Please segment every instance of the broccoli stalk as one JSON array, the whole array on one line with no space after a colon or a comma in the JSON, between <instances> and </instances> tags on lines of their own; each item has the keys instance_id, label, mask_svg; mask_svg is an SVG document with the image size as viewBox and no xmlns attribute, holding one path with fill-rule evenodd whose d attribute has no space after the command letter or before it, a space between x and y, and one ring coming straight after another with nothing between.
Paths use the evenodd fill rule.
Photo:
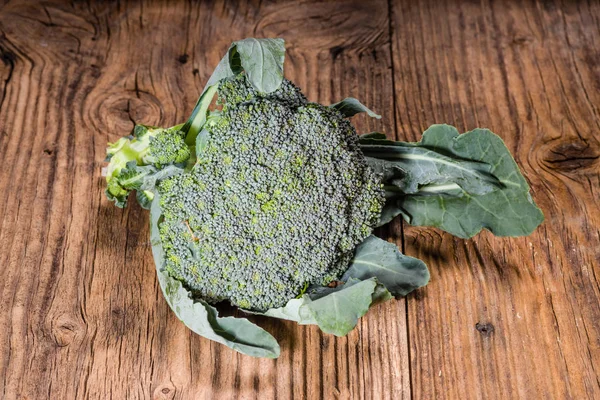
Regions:
<instances>
[{"instance_id":1,"label":"broccoli stalk","mask_svg":"<svg viewBox=\"0 0 600 400\"><path fill-rule=\"evenodd\" d=\"M208 109L217 91L217 85L212 85L201 95L190 117L180 130L186 134L185 139L185 143L191 146L195 145L197 137L207 119Z\"/></svg>"}]
</instances>

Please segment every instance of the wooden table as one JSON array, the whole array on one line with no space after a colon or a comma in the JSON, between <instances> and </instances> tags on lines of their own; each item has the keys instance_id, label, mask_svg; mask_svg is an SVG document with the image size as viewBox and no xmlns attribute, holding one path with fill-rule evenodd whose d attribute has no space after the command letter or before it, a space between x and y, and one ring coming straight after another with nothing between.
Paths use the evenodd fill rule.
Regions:
<instances>
[{"instance_id":1,"label":"wooden table","mask_svg":"<svg viewBox=\"0 0 600 400\"><path fill-rule=\"evenodd\" d=\"M276 4L262 1L165 5L160 2L122 2L28 3L14 0L0 5L0 397L7 399L142 398L170 399L287 398L459 399L476 398L572 399L600 398L600 8L598 1L524 2L373 1L295 2ZM250 36L284 37L288 45L285 74L303 89L310 100L328 103L353 95L386 117L380 121L354 118L358 131L382 130L394 138L415 141L430 124L446 122L464 131L485 126L502 136L531 185L533 196L545 213L546 221L530 238L497 238L487 232L465 241L433 229L411 227L398 221L381 233L430 265L431 283L408 297L374 308L346 338L323 335L317 328L261 319L257 321L279 340L283 350L279 360L253 359L194 335L177 320L160 294L149 244L148 213L135 204L121 211L104 199L104 183L100 175L106 143L128 133L136 122L167 127L185 120L210 73L231 41Z\"/></svg>"}]
</instances>

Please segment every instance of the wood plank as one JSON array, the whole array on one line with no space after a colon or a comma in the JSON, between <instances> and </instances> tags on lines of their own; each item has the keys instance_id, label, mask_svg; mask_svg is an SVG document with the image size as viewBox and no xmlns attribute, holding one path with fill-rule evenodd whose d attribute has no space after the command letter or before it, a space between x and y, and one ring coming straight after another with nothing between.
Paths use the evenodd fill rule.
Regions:
<instances>
[{"instance_id":1,"label":"wood plank","mask_svg":"<svg viewBox=\"0 0 600 400\"><path fill-rule=\"evenodd\" d=\"M600 398L600 230L600 121L598 107L600 100L599 38L600 4L596 2L481 2L437 1L424 2L398 1L392 6L394 75L397 99L396 114L398 134L409 140L418 140L422 131L434 123L451 123L464 131L479 127L488 127L503 138L532 186L532 195L546 214L546 222L530 237L514 239L494 237L486 232L470 240L460 240L435 229L405 227L407 253L425 260L433 273L429 286L408 299L412 389L415 398Z\"/></svg>"},{"instance_id":2,"label":"wood plank","mask_svg":"<svg viewBox=\"0 0 600 400\"><path fill-rule=\"evenodd\" d=\"M359 1L313 2L282 4L251 1L168 6L161 2L108 2L27 4L13 0L0 9L0 157L5 167L0 170L0 320L5 328L0 333L0 388L3 398L151 398L162 399L217 398L410 398L410 385L405 301L395 301L376 307L346 339L325 335L315 328L257 318L282 343L282 355L277 361L252 359L194 335L177 320L161 296L149 246L147 212L132 204L125 210L116 209L103 197L104 183L100 176L106 143L128 133L135 122L167 126L183 121L192 108L201 88L231 41L249 36L284 36L289 43L286 72L314 101L331 102L353 95L389 118L382 122L357 118L359 131L382 130L393 131L393 91L387 2L368 4Z\"/></svg>"}]
</instances>

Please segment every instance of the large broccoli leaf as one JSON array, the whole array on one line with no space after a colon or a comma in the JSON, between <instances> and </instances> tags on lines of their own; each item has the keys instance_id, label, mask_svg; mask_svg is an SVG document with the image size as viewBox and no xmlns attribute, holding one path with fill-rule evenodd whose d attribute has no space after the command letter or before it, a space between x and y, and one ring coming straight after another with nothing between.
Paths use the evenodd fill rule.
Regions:
<instances>
[{"instance_id":1,"label":"large broccoli leaf","mask_svg":"<svg viewBox=\"0 0 600 400\"><path fill-rule=\"evenodd\" d=\"M247 75L250 82L258 92L265 93L271 93L278 89L283 80L283 68L285 53L285 47L284 40L279 38L269 39L261 39L250 38L234 42L229 52L230 67L235 74L240 73L242 69Z\"/></svg>"},{"instance_id":2,"label":"large broccoli leaf","mask_svg":"<svg viewBox=\"0 0 600 400\"><path fill-rule=\"evenodd\" d=\"M470 238L485 228L500 236L518 236L530 234L543 220L543 215L531 198L528 185L507 148L498 136L486 129L477 129L460 135L454 127L447 125L434 125L425 131L419 143L401 143L369 137L361 138L361 147L367 156L386 161L374 167L386 170L390 185L396 190L390 197L382 214L381 224L387 221L400 213L410 224L437 227L462 238ZM434 159L443 161L443 167L433 167ZM419 149L422 153L407 153L407 149ZM400 168L403 174L391 168ZM399 165L398 157L403 157ZM424 161L421 156L429 158Z\"/></svg>"},{"instance_id":3,"label":"large broccoli leaf","mask_svg":"<svg viewBox=\"0 0 600 400\"><path fill-rule=\"evenodd\" d=\"M429 272L424 262L418 259L404 255L400 252L397 246L372 235L357 247L355 255L348 269L341 279L344 281L354 278L363 280L373 278L382 284L395 296L405 296L414 290L427 284L430 276Z\"/></svg>"},{"instance_id":4,"label":"large broccoli leaf","mask_svg":"<svg viewBox=\"0 0 600 400\"><path fill-rule=\"evenodd\" d=\"M323 332L340 336L345 336L356 326L358 319L364 315L372 305L392 298L389 292L374 277L363 281L359 279L350 278L335 288L323 287L312 288L313 292L305 294L300 298L290 300L284 307L270 309L265 312L259 312L243 310L248 313L261 315L294 321L302 325L318 325Z\"/></svg>"},{"instance_id":5,"label":"large broccoli leaf","mask_svg":"<svg viewBox=\"0 0 600 400\"><path fill-rule=\"evenodd\" d=\"M321 330L326 333L333 334L337 336L344 336L352 330L356 325L359 318L366 314L372 302L372 296L378 281L374 278L368 279L363 281L356 279L350 278L346 283L334 289L330 289L326 295L315 300L311 299L311 296L304 295L304 304L299 310L302 319L313 318Z\"/></svg>"},{"instance_id":6,"label":"large broccoli leaf","mask_svg":"<svg viewBox=\"0 0 600 400\"><path fill-rule=\"evenodd\" d=\"M301 297L290 300L285 306L271 309L264 312L258 312L247 310L242 311L252 314L262 315L270 317L294 321L301 325L318 324L310 314L301 315L300 308L307 302L304 295Z\"/></svg>"},{"instance_id":7,"label":"large broccoli leaf","mask_svg":"<svg viewBox=\"0 0 600 400\"><path fill-rule=\"evenodd\" d=\"M158 279L165 298L170 307L181 321L190 329L199 335L223 344L241 353L256 357L278 358L281 349L274 337L264 330L244 318L224 317L219 317L216 309L201 299L193 299L190 292L177 280L171 277L164 269L164 254L161 243L158 225L161 217L161 211L159 203L159 194L154 197L150 213L151 233L151 241L153 254L157 270Z\"/></svg>"},{"instance_id":8,"label":"large broccoli leaf","mask_svg":"<svg viewBox=\"0 0 600 400\"><path fill-rule=\"evenodd\" d=\"M217 84L220 80L228 78L238 74L244 71L247 73L252 84L257 90L263 93L269 93L275 91L281 84L283 80L283 66L285 54L285 44L284 40L279 38L265 39L258 39L250 38L239 41L233 42L213 72L206 84L202 93L205 93L209 87Z\"/></svg>"}]
</instances>

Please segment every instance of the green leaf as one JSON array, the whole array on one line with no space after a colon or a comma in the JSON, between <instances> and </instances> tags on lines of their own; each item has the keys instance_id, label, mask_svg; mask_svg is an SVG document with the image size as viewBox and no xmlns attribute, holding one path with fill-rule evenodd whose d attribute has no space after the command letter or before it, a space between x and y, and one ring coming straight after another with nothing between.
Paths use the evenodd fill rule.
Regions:
<instances>
[{"instance_id":1,"label":"green leaf","mask_svg":"<svg viewBox=\"0 0 600 400\"><path fill-rule=\"evenodd\" d=\"M262 315L270 317L294 321L301 325L319 325L323 331L327 333L334 333L342 336L348 333L356 324L356 320L365 313L357 313L356 310L342 309L341 315L332 317L335 323L346 328L337 330L338 333L327 331L331 329L326 320L328 317L323 314L323 310L319 311L319 315L323 316L324 320L318 321L313 313L313 307L324 309L330 306L334 313L340 298L345 298L347 295L352 296L358 288L351 289L353 285L360 283L360 279L349 278L348 281L335 288L325 287L313 287L311 292L306 293L300 298L290 300L284 307L272 309L262 312L242 310L247 313ZM376 281L369 300L367 295L360 294L359 300L368 303L367 308L394 298L384 285ZM371 291L369 282L367 291ZM370 277L367 281L374 281ZM325 330L321 327L325 325Z\"/></svg>"},{"instance_id":2,"label":"green leaf","mask_svg":"<svg viewBox=\"0 0 600 400\"><path fill-rule=\"evenodd\" d=\"M424 262L418 259L404 255L399 250L396 245L371 235L356 248L355 255L348 269L342 277L342 280L348 280L352 278L363 280L374 278L386 288L395 296L405 296L414 290L427 284L430 276L428 269Z\"/></svg>"},{"instance_id":3,"label":"green leaf","mask_svg":"<svg viewBox=\"0 0 600 400\"><path fill-rule=\"evenodd\" d=\"M128 161L125 168L121 169L119 173L115 178L119 182L120 186L126 189L131 190L140 188L144 182L144 181L147 176L156 172L155 168L151 166L137 166L137 161Z\"/></svg>"},{"instance_id":4,"label":"green leaf","mask_svg":"<svg viewBox=\"0 0 600 400\"><path fill-rule=\"evenodd\" d=\"M378 282L373 292L372 296L372 300L371 307L378 304L385 302L394 298L394 297L388 289L382 284Z\"/></svg>"},{"instance_id":5,"label":"green leaf","mask_svg":"<svg viewBox=\"0 0 600 400\"><path fill-rule=\"evenodd\" d=\"M235 46L232 44L215 69L213 73L207 82L202 92L203 95L206 92L208 88L215 85L221 80L235 75L232 70L229 61L231 49Z\"/></svg>"},{"instance_id":6,"label":"green leaf","mask_svg":"<svg viewBox=\"0 0 600 400\"><path fill-rule=\"evenodd\" d=\"M352 279L332 290L328 294L313 301L309 296L304 295L305 304L300 307L300 314L304 311L312 317L323 332L339 336L343 336L350 332L356 326L358 319L364 315L368 310L373 300L373 294L378 283L375 278L362 281Z\"/></svg>"},{"instance_id":7,"label":"green leaf","mask_svg":"<svg viewBox=\"0 0 600 400\"><path fill-rule=\"evenodd\" d=\"M190 292L184 288L181 282L171 277L165 271L159 271L158 275L161 287L166 300L179 319L190 329L199 335L227 346L241 353L256 357L278 358L280 351L279 346L274 338L268 333L245 318L219 317L216 308L201 300L194 300L190 298Z\"/></svg>"},{"instance_id":8,"label":"green leaf","mask_svg":"<svg viewBox=\"0 0 600 400\"><path fill-rule=\"evenodd\" d=\"M396 198L388 201L386 216L393 215L394 209L413 225L438 227L461 238L470 238L485 228L499 236L521 236L530 234L544 219L543 214L532 200L529 187L513 158L501 139L489 130L477 129L460 135L454 127L447 125L434 125L424 132L421 142L414 144L395 144L383 143L395 149L405 147L420 147L460 162L460 166L477 165L472 163L483 163L490 166L489 173L499 184L489 191L490 180L475 178L470 182L465 178L457 179L457 174L450 174L448 183L438 178L434 183L418 187L418 193L397 193ZM412 177L418 177L422 162L418 160L412 160L412 164L407 162L401 168L412 172ZM376 154L371 151L371 139L367 139L360 147L372 158ZM396 187L411 187L411 185L398 186L398 182L393 182ZM457 190L457 183L463 190ZM481 183L481 190L476 190ZM478 173L487 171L479 169Z\"/></svg>"},{"instance_id":9,"label":"green leaf","mask_svg":"<svg viewBox=\"0 0 600 400\"><path fill-rule=\"evenodd\" d=\"M385 204L380 215L379 220L376 225L376 227L380 227L385 225L392 221L395 217L401 214L401 210L397 207L396 202L396 198L392 199L387 199Z\"/></svg>"},{"instance_id":10,"label":"green leaf","mask_svg":"<svg viewBox=\"0 0 600 400\"><path fill-rule=\"evenodd\" d=\"M278 89L283 80L283 66L285 54L285 44L283 39L271 38L273 39L261 39L249 38L239 41L233 42L215 69L204 88L202 93L206 92L209 87L213 86L223 79L231 77L245 71L252 85L261 93L270 93Z\"/></svg>"},{"instance_id":11,"label":"green leaf","mask_svg":"<svg viewBox=\"0 0 600 400\"><path fill-rule=\"evenodd\" d=\"M275 318L294 321L301 325L313 324L317 324L310 314L300 312L302 306L306 303L306 299L304 297L289 300L287 304L283 307L270 309L264 312L260 312L242 309L246 313L265 316Z\"/></svg>"},{"instance_id":12,"label":"green leaf","mask_svg":"<svg viewBox=\"0 0 600 400\"><path fill-rule=\"evenodd\" d=\"M254 86L256 90L262 93L271 93L278 89L283 80L283 66L285 54L285 49L284 40L279 38L273 39L261 39L249 38L234 42L235 49L230 49L230 63L234 73L239 72L238 64L236 60L239 55L239 63L247 75L249 81Z\"/></svg>"},{"instance_id":13,"label":"green leaf","mask_svg":"<svg viewBox=\"0 0 600 400\"><path fill-rule=\"evenodd\" d=\"M179 167L175 165L169 165L159 170L154 168L154 172L145 176L142 184L140 187L141 190L150 191L156 191L156 187L160 181L179 174L183 173L184 169Z\"/></svg>"},{"instance_id":14,"label":"green leaf","mask_svg":"<svg viewBox=\"0 0 600 400\"><path fill-rule=\"evenodd\" d=\"M502 186L498 180L490 173L492 166L486 163L469 161L457 158L453 158L421 146L422 143L416 144L373 139L361 139L360 144L370 166L377 172L383 174L388 184L397 187L402 193L411 194L418 193L423 185L444 185L450 183L456 184L469 194L483 194L488 193Z\"/></svg>"},{"instance_id":15,"label":"green leaf","mask_svg":"<svg viewBox=\"0 0 600 400\"><path fill-rule=\"evenodd\" d=\"M359 113L366 112L371 118L381 119L381 115L377 114L365 106L358 100L356 98L348 97L337 103L332 104L328 107L335 109L341 113L345 117L351 117Z\"/></svg>"},{"instance_id":16,"label":"green leaf","mask_svg":"<svg viewBox=\"0 0 600 400\"><path fill-rule=\"evenodd\" d=\"M190 329L199 335L209 339L223 344L241 353L256 357L278 358L280 352L280 348L276 340L267 332L244 318L224 317L219 317L216 309L203 300L193 299L191 293L183 286L181 282L171 277L164 269L165 261L159 233L159 223L161 216L161 212L159 204L159 195L156 195L152 203L150 215L151 229L151 241L153 254L157 270L158 279L165 298L170 307L181 321Z\"/></svg>"},{"instance_id":17,"label":"green leaf","mask_svg":"<svg viewBox=\"0 0 600 400\"><path fill-rule=\"evenodd\" d=\"M154 197L154 193L151 191L141 190L137 190L136 193L136 199L138 203L142 208L150 210L149 209L151 208L151 204Z\"/></svg>"},{"instance_id":18,"label":"green leaf","mask_svg":"<svg viewBox=\"0 0 600 400\"><path fill-rule=\"evenodd\" d=\"M113 179L107 183L107 187L105 190L105 194L109 201L114 201L116 206L120 208L125 208L127 203L127 199L129 195L130 191L126 189L124 189L118 184L117 180Z\"/></svg>"}]
</instances>

